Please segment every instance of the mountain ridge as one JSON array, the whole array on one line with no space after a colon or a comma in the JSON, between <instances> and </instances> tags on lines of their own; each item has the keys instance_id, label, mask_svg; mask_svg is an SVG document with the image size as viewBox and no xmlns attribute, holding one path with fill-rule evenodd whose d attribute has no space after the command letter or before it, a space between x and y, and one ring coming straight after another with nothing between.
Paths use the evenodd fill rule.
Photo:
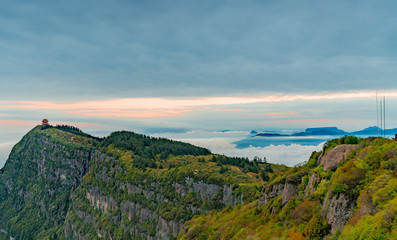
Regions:
<instances>
[{"instance_id":1,"label":"mountain ridge","mask_svg":"<svg viewBox=\"0 0 397 240\"><path fill-rule=\"evenodd\" d=\"M304 132L299 132L291 134L284 134L264 132L260 133L252 134L252 133L257 131L252 130L250 135L252 135L255 137L278 137L301 136L334 136L355 135L353 136L369 135L378 136L382 131L382 129L376 126L371 126L373 127L368 127L359 131L347 132L336 127L322 127L310 128L306 128ZM392 135L397 134L397 128L392 128L394 129L386 129L385 132L386 135Z\"/></svg>"},{"instance_id":2,"label":"mountain ridge","mask_svg":"<svg viewBox=\"0 0 397 240\"><path fill-rule=\"evenodd\" d=\"M362 138L348 136L328 141L320 152L313 152L307 163L290 168L280 165L270 164L261 159L232 158L211 153L205 149L181 142L156 138L125 131L115 132L104 138L94 138L71 127L43 129L37 125L14 146L5 166L0 172L0 229L0 239L7 239L11 236L17 239L247 239L339 239L389 238L397 235L397 141L383 138Z\"/></svg>"},{"instance_id":3,"label":"mountain ridge","mask_svg":"<svg viewBox=\"0 0 397 240\"><path fill-rule=\"evenodd\" d=\"M20 142L15 145L0 175L0 227L17 239L91 239L100 238L127 239L174 239L186 220L197 214L203 214L215 209L221 209L225 206L251 201L259 195L263 183L262 176L272 175L269 169L285 169L285 167L239 158L231 158L221 155L212 154L206 149L194 146L190 144L123 131L112 133L107 138L100 139L81 133L70 127L58 128L37 126L24 136Z\"/></svg>"},{"instance_id":4,"label":"mountain ridge","mask_svg":"<svg viewBox=\"0 0 397 240\"><path fill-rule=\"evenodd\" d=\"M371 138L361 139L351 136L347 136L342 138L328 141L321 152L314 152L306 164L289 169L282 174L271 179L265 185L260 198L248 204L225 208L221 211L206 215L198 216L187 222L184 229L179 234L179 239L333 239L395 239L397 232L397 141L381 138Z\"/></svg>"}]
</instances>

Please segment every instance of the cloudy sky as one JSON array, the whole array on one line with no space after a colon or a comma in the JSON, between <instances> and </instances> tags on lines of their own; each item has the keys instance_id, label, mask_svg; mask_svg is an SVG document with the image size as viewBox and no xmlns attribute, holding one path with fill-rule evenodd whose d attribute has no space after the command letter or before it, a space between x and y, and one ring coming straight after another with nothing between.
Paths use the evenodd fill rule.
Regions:
<instances>
[{"instance_id":1,"label":"cloudy sky","mask_svg":"<svg viewBox=\"0 0 397 240\"><path fill-rule=\"evenodd\" d=\"M178 132L232 130L240 131L277 129L282 130L299 130L307 127L334 126L347 130L357 130L376 124L375 91L384 91L387 98L387 127L397 127L397 115L393 109L397 102L397 14L397 3L393 1L197 1L190 0L177 1L4 1L0 2L0 167L8 154L10 147L45 116L53 123L73 124L90 133L103 135L115 130L125 129L151 134Z\"/></svg>"}]
</instances>

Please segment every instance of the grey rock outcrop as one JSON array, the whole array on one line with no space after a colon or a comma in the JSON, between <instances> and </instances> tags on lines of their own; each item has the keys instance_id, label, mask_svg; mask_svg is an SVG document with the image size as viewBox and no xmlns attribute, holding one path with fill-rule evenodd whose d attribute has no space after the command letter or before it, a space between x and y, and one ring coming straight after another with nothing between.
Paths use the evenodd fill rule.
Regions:
<instances>
[{"instance_id":1,"label":"grey rock outcrop","mask_svg":"<svg viewBox=\"0 0 397 240\"><path fill-rule=\"evenodd\" d=\"M295 195L297 188L297 186L293 184L286 182L282 194L282 205L285 205L290 199L292 197Z\"/></svg>"},{"instance_id":2,"label":"grey rock outcrop","mask_svg":"<svg viewBox=\"0 0 397 240\"><path fill-rule=\"evenodd\" d=\"M182 195L186 195L190 192L195 192L203 201L208 200L212 200L221 194L222 196L221 202L227 206L233 206L243 202L243 195L235 196L233 191L232 186L226 185L220 185L204 183L203 181L194 182L192 178L187 177L183 183L174 182L172 185L177 193Z\"/></svg>"},{"instance_id":3,"label":"grey rock outcrop","mask_svg":"<svg viewBox=\"0 0 397 240\"><path fill-rule=\"evenodd\" d=\"M330 199L328 196L325 200L323 204L323 212L327 212L327 213L326 217L328 222L331 226L331 230L333 233L337 230L341 230L345 224L346 222L350 217L352 213L353 208L353 204L351 200L346 196L342 194L338 196L334 196Z\"/></svg>"},{"instance_id":4,"label":"grey rock outcrop","mask_svg":"<svg viewBox=\"0 0 397 240\"><path fill-rule=\"evenodd\" d=\"M334 170L338 167L338 163L342 162L342 161L346 160L346 157L352 150L357 148L357 145L349 144L343 144L335 147L330 150L324 155L320 157L317 164L319 165L322 164L323 166L323 170L326 171L330 170Z\"/></svg>"},{"instance_id":5,"label":"grey rock outcrop","mask_svg":"<svg viewBox=\"0 0 397 240\"><path fill-rule=\"evenodd\" d=\"M320 176L319 176L314 173L309 177L308 183L305 190L305 197L312 195L316 189L315 185L318 183L320 183L321 179Z\"/></svg>"},{"instance_id":6,"label":"grey rock outcrop","mask_svg":"<svg viewBox=\"0 0 397 240\"><path fill-rule=\"evenodd\" d=\"M96 209L98 209L105 213L108 213L110 209L111 210L117 209L118 207L115 200L110 196L106 196L102 195L99 189L100 188L94 187L96 188L90 189L86 192L86 198L89 202L91 206L92 206Z\"/></svg>"},{"instance_id":7,"label":"grey rock outcrop","mask_svg":"<svg viewBox=\"0 0 397 240\"><path fill-rule=\"evenodd\" d=\"M274 198L281 195L282 197L282 204L285 205L290 199L290 198L294 196L297 190L297 185L289 182L284 182L286 183L281 183L272 185L269 187L267 187L263 193L258 201L258 206L260 206L264 205Z\"/></svg>"}]
</instances>

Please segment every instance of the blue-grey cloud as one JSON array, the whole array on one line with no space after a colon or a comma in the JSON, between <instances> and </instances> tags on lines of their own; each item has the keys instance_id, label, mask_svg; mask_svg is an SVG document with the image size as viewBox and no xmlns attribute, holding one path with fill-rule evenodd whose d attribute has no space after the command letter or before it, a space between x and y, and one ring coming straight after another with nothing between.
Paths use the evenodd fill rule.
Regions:
<instances>
[{"instance_id":1,"label":"blue-grey cloud","mask_svg":"<svg viewBox=\"0 0 397 240\"><path fill-rule=\"evenodd\" d=\"M334 1L330 2L314 1L150 1L19 1L0 3L0 85L0 95L2 99L58 99L62 100L125 97L242 95L275 92L285 92L339 91L359 89L396 88L394 82L397 72L396 46L395 42L397 31L395 10L397 4L389 1Z\"/></svg>"}]
</instances>

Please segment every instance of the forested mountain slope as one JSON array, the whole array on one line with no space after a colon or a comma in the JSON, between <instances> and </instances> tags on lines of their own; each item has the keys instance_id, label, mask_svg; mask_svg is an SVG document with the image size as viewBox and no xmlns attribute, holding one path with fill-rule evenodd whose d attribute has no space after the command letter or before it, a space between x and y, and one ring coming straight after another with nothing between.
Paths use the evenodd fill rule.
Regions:
<instances>
[{"instance_id":1,"label":"forested mountain slope","mask_svg":"<svg viewBox=\"0 0 397 240\"><path fill-rule=\"evenodd\" d=\"M233 158L212 154L206 149L180 142L150 137L126 131L116 132L105 138L96 138L82 132L77 128L65 126L43 128L37 125L13 149L4 167L0 172L0 231L0 239L7 239L11 236L18 239L270 239L395 239L397 235L397 142L389 139L344 137L327 142L321 152L314 152L306 164L292 168L240 158Z\"/></svg>"},{"instance_id":2,"label":"forested mountain slope","mask_svg":"<svg viewBox=\"0 0 397 240\"><path fill-rule=\"evenodd\" d=\"M104 139L96 138L82 132L76 128L65 126L44 128L37 126L28 133L13 149L4 167L0 173L0 227L5 230L0 234L0 238L33 239L169 239L176 238L184 223L195 215L206 214L213 210L221 210L228 206L234 206L251 202L259 198L265 180L283 171L286 167L280 166L211 154L208 150L185 143L149 137L125 131L113 133Z\"/></svg>"},{"instance_id":3,"label":"forested mountain slope","mask_svg":"<svg viewBox=\"0 0 397 240\"><path fill-rule=\"evenodd\" d=\"M309 161L303 166L292 168L280 176L275 175L265 186L260 198L256 201L243 205L229 206L219 212L214 211L207 215L198 216L187 222L179 235L179 239L350 239L397 239L397 141L377 138L360 139L353 137L345 137L340 139L332 140L325 144L323 151L313 153Z\"/></svg>"}]
</instances>

